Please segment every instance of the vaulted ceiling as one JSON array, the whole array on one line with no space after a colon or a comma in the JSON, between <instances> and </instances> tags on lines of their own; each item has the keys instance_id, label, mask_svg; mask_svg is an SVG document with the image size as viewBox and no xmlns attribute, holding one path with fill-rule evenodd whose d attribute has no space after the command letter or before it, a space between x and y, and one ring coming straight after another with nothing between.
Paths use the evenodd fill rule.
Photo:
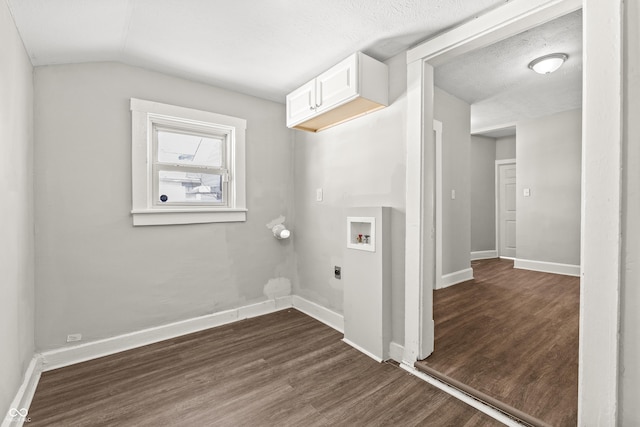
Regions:
<instances>
[{"instance_id":1,"label":"vaulted ceiling","mask_svg":"<svg viewBox=\"0 0 640 427\"><path fill-rule=\"evenodd\" d=\"M286 94L355 51L362 51L380 60L385 60L420 42L510 1L525 0L157 0L7 0L33 66L100 61L118 61L226 88L283 103ZM542 30L532 32L525 41L507 42L477 51L442 66L437 71L437 84L460 98L473 101L474 109L492 110L496 103L482 104L488 99L498 97L499 102L512 108L508 101L499 97L525 99L539 93L538 88L522 80L520 76L534 77L525 64L543 51L562 49L571 55L568 65L581 59L577 50L557 42L566 39L571 30L581 32L569 21L564 28L552 34ZM469 73L488 75L493 78L469 78ZM568 81L556 82L554 93ZM500 78L490 74L492 70L504 73Z\"/></svg>"}]
</instances>

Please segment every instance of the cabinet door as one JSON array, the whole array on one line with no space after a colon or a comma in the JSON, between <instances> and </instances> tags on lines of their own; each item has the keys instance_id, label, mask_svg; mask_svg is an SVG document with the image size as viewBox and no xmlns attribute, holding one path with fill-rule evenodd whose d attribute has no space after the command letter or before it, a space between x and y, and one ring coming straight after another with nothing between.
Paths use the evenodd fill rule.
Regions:
<instances>
[{"instance_id":1,"label":"cabinet door","mask_svg":"<svg viewBox=\"0 0 640 427\"><path fill-rule=\"evenodd\" d=\"M316 100L317 112L321 112L340 104L358 94L358 54L354 54L319 76L316 80Z\"/></svg>"},{"instance_id":2,"label":"cabinet door","mask_svg":"<svg viewBox=\"0 0 640 427\"><path fill-rule=\"evenodd\" d=\"M288 126L294 125L307 118L315 114L315 106L316 96L315 98L316 83L314 79L296 90L287 95L286 99L287 121Z\"/></svg>"}]
</instances>

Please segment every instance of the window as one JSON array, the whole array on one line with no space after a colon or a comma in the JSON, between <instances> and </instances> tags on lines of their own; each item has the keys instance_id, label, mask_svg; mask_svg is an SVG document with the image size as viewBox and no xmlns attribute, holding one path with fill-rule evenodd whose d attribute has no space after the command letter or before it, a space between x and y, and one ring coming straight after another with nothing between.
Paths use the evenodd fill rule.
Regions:
<instances>
[{"instance_id":1,"label":"window","mask_svg":"<svg viewBox=\"0 0 640 427\"><path fill-rule=\"evenodd\" d=\"M132 161L133 225L151 225L246 221L244 153L246 120L240 118L131 98L132 122Z\"/></svg>"}]
</instances>

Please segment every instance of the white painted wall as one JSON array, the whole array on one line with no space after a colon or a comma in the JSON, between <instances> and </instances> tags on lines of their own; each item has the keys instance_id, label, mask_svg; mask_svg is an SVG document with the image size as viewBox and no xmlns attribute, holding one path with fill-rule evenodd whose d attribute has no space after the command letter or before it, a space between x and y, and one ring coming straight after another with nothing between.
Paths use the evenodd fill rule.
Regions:
<instances>
[{"instance_id":1,"label":"white painted wall","mask_svg":"<svg viewBox=\"0 0 640 427\"><path fill-rule=\"evenodd\" d=\"M369 232L372 238L373 250L364 250L356 244L344 251L344 269L342 277L344 284L344 341L379 361L387 360L389 356L391 337L391 264L392 248L390 231L391 207L361 207L348 209L348 216L352 218L373 218L373 224L369 223ZM358 233L354 229L358 224L352 224L351 235Z\"/></svg>"},{"instance_id":2,"label":"white painted wall","mask_svg":"<svg viewBox=\"0 0 640 427\"><path fill-rule=\"evenodd\" d=\"M517 258L521 259L575 265L580 265L581 140L581 110L571 110L541 118L522 121L517 124L517 201L516 226ZM530 188L530 197L523 197L524 188Z\"/></svg>"},{"instance_id":3,"label":"white painted wall","mask_svg":"<svg viewBox=\"0 0 640 427\"><path fill-rule=\"evenodd\" d=\"M434 118L443 123L443 161L442 165L443 205L443 275L449 274L470 268L469 256L470 252L470 142L470 105L436 87L434 97ZM451 189L456 191L456 200L451 200Z\"/></svg>"},{"instance_id":4,"label":"white painted wall","mask_svg":"<svg viewBox=\"0 0 640 427\"><path fill-rule=\"evenodd\" d=\"M516 159L516 136L510 136L508 137L497 138L496 141L495 160Z\"/></svg>"},{"instance_id":5,"label":"white painted wall","mask_svg":"<svg viewBox=\"0 0 640 427\"><path fill-rule=\"evenodd\" d=\"M33 120L33 70L6 3L0 0L0 94L0 197L2 201L0 211L0 404L0 421L3 421L21 383L26 369L34 353L34 271L33 150L32 124Z\"/></svg>"},{"instance_id":6,"label":"white painted wall","mask_svg":"<svg viewBox=\"0 0 640 427\"><path fill-rule=\"evenodd\" d=\"M620 354L619 408L619 425L624 426L640 425L640 371L640 282L638 278L640 274L640 146L640 122L638 118L640 114L640 4L636 2L625 2L626 11L625 30L626 43L625 50L625 93L624 114L625 118L623 152L622 229L623 239L622 254L621 319Z\"/></svg>"},{"instance_id":7,"label":"white painted wall","mask_svg":"<svg viewBox=\"0 0 640 427\"><path fill-rule=\"evenodd\" d=\"M285 127L284 105L117 63L90 63L84 64L40 67L35 70L36 258L36 344L39 351L64 346L67 333L82 333L85 342L207 314L267 299L264 288L271 279L282 277L294 281L292 240L275 240L266 224L281 215L287 216L287 225L296 233L292 215L292 132ZM131 124L129 97L134 97L225 114L247 119L246 149L248 221L244 223L133 227L131 216Z\"/></svg>"},{"instance_id":8,"label":"white painted wall","mask_svg":"<svg viewBox=\"0 0 640 427\"><path fill-rule=\"evenodd\" d=\"M471 237L470 243L472 252L496 249L495 219L495 160L497 147L495 138L472 135L470 147L470 217L471 223L470 227Z\"/></svg>"},{"instance_id":9,"label":"white painted wall","mask_svg":"<svg viewBox=\"0 0 640 427\"><path fill-rule=\"evenodd\" d=\"M346 247L346 217L348 207L391 206L392 292L392 341L404 343L404 264L406 152L405 145L406 113L406 67L404 53L389 60L390 90L390 105L386 108L316 134L295 130L295 199L296 229L294 235L299 283L294 292L301 296L338 312L343 313L343 282L334 278L333 265L342 266L343 254ZM324 198L322 202L315 201L317 188L323 188Z\"/></svg>"}]
</instances>

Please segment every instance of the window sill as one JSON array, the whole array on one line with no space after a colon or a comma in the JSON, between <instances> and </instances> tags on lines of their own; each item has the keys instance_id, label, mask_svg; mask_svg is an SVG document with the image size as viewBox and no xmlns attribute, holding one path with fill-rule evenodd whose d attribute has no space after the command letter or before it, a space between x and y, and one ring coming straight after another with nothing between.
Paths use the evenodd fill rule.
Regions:
<instances>
[{"instance_id":1,"label":"window sill","mask_svg":"<svg viewBox=\"0 0 640 427\"><path fill-rule=\"evenodd\" d=\"M181 209L146 210L132 210L133 226L166 225L189 224L208 223L231 222L242 222L246 221L247 209Z\"/></svg>"}]
</instances>

